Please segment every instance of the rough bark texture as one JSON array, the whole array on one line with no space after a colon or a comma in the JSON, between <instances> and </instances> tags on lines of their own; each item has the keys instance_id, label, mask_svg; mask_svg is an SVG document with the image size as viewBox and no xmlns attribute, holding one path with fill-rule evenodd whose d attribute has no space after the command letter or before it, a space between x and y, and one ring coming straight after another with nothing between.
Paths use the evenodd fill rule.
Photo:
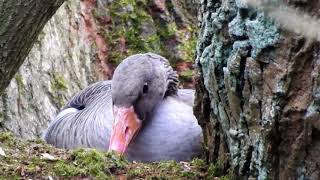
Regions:
<instances>
[{"instance_id":1,"label":"rough bark texture","mask_svg":"<svg viewBox=\"0 0 320 180\"><path fill-rule=\"evenodd\" d=\"M225 170L230 167L238 178L277 179L320 179L320 118L319 114L320 106L319 95L320 85L319 78L320 59L319 55L320 49L319 43L312 40L307 40L296 34L282 30L269 18L263 12L247 7L244 1L236 0L219 1L213 0L204 0L201 5L201 29L197 49L197 57L196 62L198 67L197 90L197 98L195 113L204 131L207 160L219 163ZM303 11L315 16L319 16L320 1L285 1L292 6L298 7Z\"/></svg>"},{"instance_id":2,"label":"rough bark texture","mask_svg":"<svg viewBox=\"0 0 320 180\"><path fill-rule=\"evenodd\" d=\"M101 73L98 72L98 67L93 64L95 52L91 47L90 43L86 41L85 25L80 15L81 7L78 1L68 1L61 7L46 25L40 34L31 51L23 64L0 99L0 128L12 131L16 135L21 137L30 139L36 137L40 137L47 124L56 114L64 104L67 99L71 97L74 93L85 87L89 84L97 80Z\"/></svg>"},{"instance_id":3,"label":"rough bark texture","mask_svg":"<svg viewBox=\"0 0 320 180\"><path fill-rule=\"evenodd\" d=\"M191 68L195 43L195 29L189 29L195 20L196 16L189 13L196 13L195 1L170 1L160 0L137 1L125 0L121 1L89 0L77 1L66 1L46 25L35 42L33 48L9 86L0 98L0 130L8 130L20 137L31 139L40 136L50 121L71 96L88 85L99 80L110 79L114 68L122 59L134 53L151 51L171 57L171 63L177 66L182 74L182 77L190 82L192 74ZM189 12L184 11L184 6L194 10ZM0 81L8 80L8 76L0 77ZM160 18L166 20L159 25ZM167 37L162 39L159 37Z\"/></svg>"},{"instance_id":4,"label":"rough bark texture","mask_svg":"<svg viewBox=\"0 0 320 180\"><path fill-rule=\"evenodd\" d=\"M46 23L52 16L65 0L17 0L13 1L1 0L0 3L0 72L0 95L6 87L23 62L40 32Z\"/></svg>"}]
</instances>

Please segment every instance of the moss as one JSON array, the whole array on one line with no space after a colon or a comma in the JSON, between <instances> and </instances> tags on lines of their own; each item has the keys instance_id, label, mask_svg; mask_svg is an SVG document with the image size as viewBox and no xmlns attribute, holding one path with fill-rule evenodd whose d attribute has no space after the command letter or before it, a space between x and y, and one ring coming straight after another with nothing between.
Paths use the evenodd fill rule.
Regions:
<instances>
[{"instance_id":1,"label":"moss","mask_svg":"<svg viewBox=\"0 0 320 180\"><path fill-rule=\"evenodd\" d=\"M193 62L195 56L196 34L196 27L192 24L187 24L181 27L178 27L175 21L171 20L168 22L161 22L156 16L152 17L148 10L150 7L149 1L145 0L140 0L136 1L130 0L121 0L117 1L112 1L104 11L94 10L93 15L99 24L99 19L106 14L111 17L112 21L106 25L100 25L108 28L101 28L99 34L102 34L108 44L108 55L107 60L111 65L116 66L125 58L131 55L139 53L153 52L161 55L167 58L174 67L176 63L183 61ZM188 74L182 74L181 82L191 82L191 77L189 71ZM170 13L165 16L173 16Z\"/></svg>"},{"instance_id":2,"label":"moss","mask_svg":"<svg viewBox=\"0 0 320 180\"><path fill-rule=\"evenodd\" d=\"M127 162L121 157L111 153L106 153L100 152L96 150L88 150L80 149L72 152L69 162L63 161L59 161L54 167L54 171L57 175L69 178L76 176L88 176L93 177L97 179L105 179L111 176L112 174L111 170L115 168L119 170L124 168L126 166Z\"/></svg>"},{"instance_id":3,"label":"moss","mask_svg":"<svg viewBox=\"0 0 320 180\"><path fill-rule=\"evenodd\" d=\"M110 14L113 20L113 23L110 28L109 32L102 33L110 46L109 60L112 64L117 65L126 57L133 54L151 51L158 46L156 42L150 43L150 40L156 40L156 37L152 34L145 36L141 35L143 24L152 24L153 22L151 17L146 11L146 1L140 0L141 1L125 0L121 0L112 2L109 8ZM125 47L119 47L123 45Z\"/></svg>"},{"instance_id":4,"label":"moss","mask_svg":"<svg viewBox=\"0 0 320 180\"><path fill-rule=\"evenodd\" d=\"M46 165L48 163L43 159L39 158L41 157L34 156L36 157L31 157L30 161L26 162L24 168L24 173L29 174L40 174L41 172L41 167Z\"/></svg>"},{"instance_id":5,"label":"moss","mask_svg":"<svg viewBox=\"0 0 320 180\"><path fill-rule=\"evenodd\" d=\"M82 149L75 151L72 155L74 158L74 162L79 166L85 169L91 174L95 176L96 177L103 177L105 176L103 172L105 171L108 172L107 168L109 167L105 166L110 164L106 163L106 158L105 154L102 153L95 150L92 150L86 151ZM123 167L121 163L120 163L114 158L112 158L111 163L110 161L111 166L116 166L117 168L121 168ZM113 160L117 163L113 164Z\"/></svg>"},{"instance_id":6,"label":"moss","mask_svg":"<svg viewBox=\"0 0 320 180\"><path fill-rule=\"evenodd\" d=\"M196 36L192 36L191 39L185 41L179 45L179 50L181 51L182 55L182 59L184 59L186 61L190 62L194 62L195 54L196 45L197 41Z\"/></svg>"},{"instance_id":7,"label":"moss","mask_svg":"<svg viewBox=\"0 0 320 180\"><path fill-rule=\"evenodd\" d=\"M174 161L166 161L154 163L128 163L123 157L109 151L109 153L91 149L81 149L70 151L55 148L45 143L41 140L36 140L28 141L13 137L11 133L1 132L0 135L0 147L7 153L5 158L0 157L0 179L44 179L50 176L54 179L117 179L121 176L127 179L208 179L213 176L211 172L207 170L207 166L202 159L195 159L189 162L178 163ZM55 157L55 160L48 160L42 157L42 153L47 153ZM227 180L230 176L226 175L221 177ZM8 141L12 142L10 146L8 145ZM188 169L184 167L188 165Z\"/></svg>"},{"instance_id":8,"label":"moss","mask_svg":"<svg viewBox=\"0 0 320 180\"><path fill-rule=\"evenodd\" d=\"M45 141L42 139L38 139L40 138L33 140L31 141L37 144L45 144Z\"/></svg>"},{"instance_id":9,"label":"moss","mask_svg":"<svg viewBox=\"0 0 320 180\"><path fill-rule=\"evenodd\" d=\"M184 71L183 70L180 74L180 76L183 80L187 80L193 76L193 71L189 69Z\"/></svg>"},{"instance_id":10,"label":"moss","mask_svg":"<svg viewBox=\"0 0 320 180\"><path fill-rule=\"evenodd\" d=\"M171 23L169 23L164 26L160 24L158 25L157 26L157 32L160 38L164 40L167 40L174 37L177 33L178 32L176 24L173 22Z\"/></svg>"},{"instance_id":11,"label":"moss","mask_svg":"<svg viewBox=\"0 0 320 180\"><path fill-rule=\"evenodd\" d=\"M129 170L128 173L127 172L129 178L133 178L137 177L143 173L141 169L131 169L133 170Z\"/></svg>"},{"instance_id":12,"label":"moss","mask_svg":"<svg viewBox=\"0 0 320 180\"><path fill-rule=\"evenodd\" d=\"M56 163L53 169L54 173L59 176L61 176L67 178L74 177L82 175L84 176L85 175L85 171L82 169L72 164L67 163L63 161L58 161L60 162Z\"/></svg>"},{"instance_id":13,"label":"moss","mask_svg":"<svg viewBox=\"0 0 320 180\"><path fill-rule=\"evenodd\" d=\"M14 140L13 139L13 135L11 133L7 132L4 132L0 133L0 142L4 143L5 142Z\"/></svg>"},{"instance_id":14,"label":"moss","mask_svg":"<svg viewBox=\"0 0 320 180\"><path fill-rule=\"evenodd\" d=\"M8 179L13 180L17 180L21 179L19 175L13 170L12 171L10 167L10 169L8 172L8 167L3 166L2 169L2 171L6 172L6 176L4 177L5 176L0 176L0 180L6 180Z\"/></svg>"},{"instance_id":15,"label":"moss","mask_svg":"<svg viewBox=\"0 0 320 180\"><path fill-rule=\"evenodd\" d=\"M161 48L160 37L156 34L152 34L154 35L151 35L144 39L144 40L146 43L146 47L148 51L157 51L159 52Z\"/></svg>"},{"instance_id":16,"label":"moss","mask_svg":"<svg viewBox=\"0 0 320 180\"><path fill-rule=\"evenodd\" d=\"M220 177L221 180L232 180L236 179L235 175L233 174L235 174L231 168L229 168L226 175Z\"/></svg>"},{"instance_id":17,"label":"moss","mask_svg":"<svg viewBox=\"0 0 320 180\"><path fill-rule=\"evenodd\" d=\"M123 0L112 2L109 9L113 22L109 32L102 33L107 41L110 45L110 51L109 60L112 64L116 65L120 63L124 58L130 55L138 53L150 52L154 52L162 55L166 57L172 61L177 62L175 55L174 56L175 52L165 47L165 41L176 38L175 37L179 32L175 23L174 22L168 23L164 25L154 21L150 14L147 13L147 1L140 1ZM194 51L189 51L191 47L189 42L185 45L180 47L184 52L185 56L190 56L189 54ZM119 43L121 39L126 41L124 45L126 49L124 52L119 51ZM149 30L154 31L143 34L145 24Z\"/></svg>"},{"instance_id":18,"label":"moss","mask_svg":"<svg viewBox=\"0 0 320 180\"><path fill-rule=\"evenodd\" d=\"M53 99L57 104L59 108L60 106L60 108L64 106L65 102L64 97L63 99L62 95L58 95L55 97L53 97Z\"/></svg>"},{"instance_id":19,"label":"moss","mask_svg":"<svg viewBox=\"0 0 320 180\"><path fill-rule=\"evenodd\" d=\"M113 2L110 7L111 11L111 15L114 17L118 17L117 21L118 20L120 20L121 23L126 24L130 21L134 22L135 24L140 23L137 21L142 21L146 19L149 19L150 17L146 12L144 8L146 4L146 2L142 0L138 1L130 0L118 0L120 1Z\"/></svg>"},{"instance_id":20,"label":"moss","mask_svg":"<svg viewBox=\"0 0 320 180\"><path fill-rule=\"evenodd\" d=\"M58 107L62 107L65 103L64 91L65 92L66 92L68 88L67 82L66 82L65 78L61 75L57 73L53 73L52 76L51 85L53 96L53 100L57 103Z\"/></svg>"},{"instance_id":21,"label":"moss","mask_svg":"<svg viewBox=\"0 0 320 180\"><path fill-rule=\"evenodd\" d=\"M53 74L53 78L51 82L52 88L53 90L60 91L66 91L68 89L66 81L62 75L55 73Z\"/></svg>"},{"instance_id":22,"label":"moss","mask_svg":"<svg viewBox=\"0 0 320 180\"><path fill-rule=\"evenodd\" d=\"M191 165L199 169L200 169L206 166L206 164L204 160L203 159L195 158L190 162Z\"/></svg>"},{"instance_id":23,"label":"moss","mask_svg":"<svg viewBox=\"0 0 320 180\"><path fill-rule=\"evenodd\" d=\"M159 170L165 171L167 169L171 169L173 172L178 171L180 167L179 166L177 163L178 162L172 161L163 161L165 162L160 162L158 166Z\"/></svg>"},{"instance_id":24,"label":"moss","mask_svg":"<svg viewBox=\"0 0 320 180\"><path fill-rule=\"evenodd\" d=\"M217 163L213 163L209 165L208 172L208 176L213 178L214 177L220 176L224 174L223 163L219 161L215 162Z\"/></svg>"},{"instance_id":25,"label":"moss","mask_svg":"<svg viewBox=\"0 0 320 180\"><path fill-rule=\"evenodd\" d=\"M181 176L189 179L192 178L196 178L198 176L197 173L190 171L186 171L182 172L182 175Z\"/></svg>"},{"instance_id":26,"label":"moss","mask_svg":"<svg viewBox=\"0 0 320 180\"><path fill-rule=\"evenodd\" d=\"M15 81L16 79L17 86L19 93L20 94L24 94L24 86L22 76L21 74L17 73L15 76Z\"/></svg>"}]
</instances>

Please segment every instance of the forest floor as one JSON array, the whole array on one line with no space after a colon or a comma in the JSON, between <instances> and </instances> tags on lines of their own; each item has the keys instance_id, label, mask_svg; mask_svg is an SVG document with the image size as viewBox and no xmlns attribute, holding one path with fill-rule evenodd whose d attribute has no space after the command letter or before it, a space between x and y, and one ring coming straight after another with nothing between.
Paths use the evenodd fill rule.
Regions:
<instances>
[{"instance_id":1,"label":"forest floor","mask_svg":"<svg viewBox=\"0 0 320 180\"><path fill-rule=\"evenodd\" d=\"M154 163L147 163L129 162L115 153L110 153L102 152L92 149L65 150L52 147L41 140L25 140L18 138L7 132L0 132L0 179L46 179L50 180L55 179L137 179L223 179L225 180L230 179L228 176L216 177L219 170L218 165L207 165L202 159L194 159L189 162L184 162L166 161Z\"/></svg>"}]
</instances>

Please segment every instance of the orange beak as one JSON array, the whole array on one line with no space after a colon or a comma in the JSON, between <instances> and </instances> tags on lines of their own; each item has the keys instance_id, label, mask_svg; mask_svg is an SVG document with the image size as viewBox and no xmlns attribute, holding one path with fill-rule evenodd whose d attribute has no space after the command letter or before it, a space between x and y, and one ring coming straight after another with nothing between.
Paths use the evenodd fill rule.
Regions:
<instances>
[{"instance_id":1,"label":"orange beak","mask_svg":"<svg viewBox=\"0 0 320 180\"><path fill-rule=\"evenodd\" d=\"M128 146L132 140L133 138L138 132L141 126L141 122L138 118L134 110L133 106L127 107L116 107L115 105L113 111L114 115L114 119L113 130L111 134L111 137L109 145L109 151L115 151L121 154L122 156L126 151Z\"/></svg>"}]
</instances>

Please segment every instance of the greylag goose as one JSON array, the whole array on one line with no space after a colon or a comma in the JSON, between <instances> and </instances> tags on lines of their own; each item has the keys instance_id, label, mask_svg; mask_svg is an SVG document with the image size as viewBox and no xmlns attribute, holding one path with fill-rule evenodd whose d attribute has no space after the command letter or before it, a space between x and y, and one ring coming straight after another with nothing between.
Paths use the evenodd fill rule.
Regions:
<instances>
[{"instance_id":1,"label":"greylag goose","mask_svg":"<svg viewBox=\"0 0 320 180\"><path fill-rule=\"evenodd\" d=\"M102 150L112 150L124 155L131 161L149 162L165 160L187 161L200 154L201 148L202 131L193 113L192 109L194 97L194 91L189 89L177 90L178 76L164 57L151 53L133 55L125 59L116 69L112 81L104 81L93 84L83 90L71 99L57 116L50 124L44 135L45 141L57 147L70 149L77 148L94 148Z\"/></svg>"}]
</instances>

